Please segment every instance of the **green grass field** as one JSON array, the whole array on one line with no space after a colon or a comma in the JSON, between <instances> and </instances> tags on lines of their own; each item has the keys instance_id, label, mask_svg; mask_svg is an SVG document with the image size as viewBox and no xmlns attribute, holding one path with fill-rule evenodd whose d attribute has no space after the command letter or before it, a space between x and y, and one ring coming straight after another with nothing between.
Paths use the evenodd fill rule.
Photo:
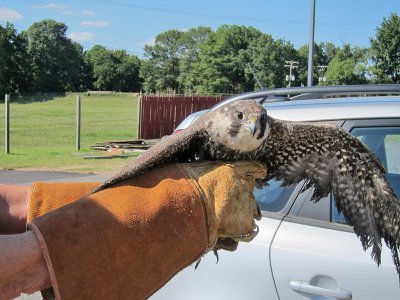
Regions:
<instances>
[{"instance_id":1,"label":"green grass field","mask_svg":"<svg viewBox=\"0 0 400 300\"><path fill-rule=\"evenodd\" d=\"M0 103L0 169L28 169L85 172L104 172L118 169L127 162L127 158L99 159L84 159L81 154L94 151L89 147L99 142L136 139L137 132L138 102L137 97L131 94L81 95L81 150L77 152L75 144L76 137L76 94L63 96L47 97L36 99L27 97L20 99L11 99L10 154L5 154L4 147L4 103Z\"/></svg>"}]
</instances>

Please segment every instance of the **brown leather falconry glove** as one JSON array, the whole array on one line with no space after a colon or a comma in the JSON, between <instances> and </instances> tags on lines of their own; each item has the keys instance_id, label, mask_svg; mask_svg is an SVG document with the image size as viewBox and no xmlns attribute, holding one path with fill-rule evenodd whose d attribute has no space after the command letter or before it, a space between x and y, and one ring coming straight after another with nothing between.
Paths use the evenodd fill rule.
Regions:
<instances>
[{"instance_id":1,"label":"brown leather falconry glove","mask_svg":"<svg viewBox=\"0 0 400 300\"><path fill-rule=\"evenodd\" d=\"M266 177L265 166L257 162L239 162L233 163L203 162L199 163L172 165L156 169L80 200L74 201L88 192L97 184L81 183L37 183L32 187L28 227L34 231L40 242L50 273L56 299L143 299L150 296L181 270L194 262L210 250L221 249L235 250L238 241L252 239L257 232L254 219L260 216L253 194L254 179Z\"/></svg>"}]
</instances>

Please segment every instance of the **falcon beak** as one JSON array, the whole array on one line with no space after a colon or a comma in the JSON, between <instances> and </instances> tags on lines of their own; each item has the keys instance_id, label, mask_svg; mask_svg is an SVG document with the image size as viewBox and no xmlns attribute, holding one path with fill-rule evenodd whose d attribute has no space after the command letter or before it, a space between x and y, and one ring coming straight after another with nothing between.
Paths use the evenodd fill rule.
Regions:
<instances>
[{"instance_id":1,"label":"falcon beak","mask_svg":"<svg viewBox=\"0 0 400 300\"><path fill-rule=\"evenodd\" d=\"M253 121L250 123L249 124L248 128L249 130L252 134L254 136L258 128L255 121Z\"/></svg>"}]
</instances>

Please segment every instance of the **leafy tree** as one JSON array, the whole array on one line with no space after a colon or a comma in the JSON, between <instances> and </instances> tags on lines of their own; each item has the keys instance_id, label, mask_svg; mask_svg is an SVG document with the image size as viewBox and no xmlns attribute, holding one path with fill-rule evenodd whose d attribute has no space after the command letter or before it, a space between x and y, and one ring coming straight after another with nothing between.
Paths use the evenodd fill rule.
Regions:
<instances>
[{"instance_id":1,"label":"leafy tree","mask_svg":"<svg viewBox=\"0 0 400 300\"><path fill-rule=\"evenodd\" d=\"M252 41L260 37L263 34L258 30L252 27L233 25L222 25L216 31L209 34L205 42L200 45L199 56L199 61L193 65L195 74L197 75L195 84L197 92L206 93L237 93L245 91L252 90L254 86L254 80L245 80L246 66L247 61L243 59L247 56L242 52L247 49Z\"/></svg>"},{"instance_id":2,"label":"leafy tree","mask_svg":"<svg viewBox=\"0 0 400 300\"><path fill-rule=\"evenodd\" d=\"M346 44L341 49L337 51L335 57L331 61L328 66L327 73L326 71L327 84L341 85L342 84L360 84L367 83L366 74L367 70L366 61L366 57L367 49L355 47L353 49L350 45Z\"/></svg>"},{"instance_id":3,"label":"leafy tree","mask_svg":"<svg viewBox=\"0 0 400 300\"><path fill-rule=\"evenodd\" d=\"M139 71L140 78L142 79L143 83L142 87L146 93L152 93L157 92L157 82L159 77L158 68L158 67L154 61L150 59L151 60L146 60L142 62L141 67Z\"/></svg>"},{"instance_id":4,"label":"leafy tree","mask_svg":"<svg viewBox=\"0 0 400 300\"><path fill-rule=\"evenodd\" d=\"M114 90L116 90L124 92L133 91L137 92L140 91L141 85L141 80L139 77L139 71L141 63L140 59L136 56L127 54L125 50L115 50L114 53L115 61L117 68L117 82Z\"/></svg>"},{"instance_id":5,"label":"leafy tree","mask_svg":"<svg viewBox=\"0 0 400 300\"><path fill-rule=\"evenodd\" d=\"M256 76L263 88L268 88L285 87L285 73L286 71L284 67L286 60L289 60L296 56L296 51L292 44L280 39L274 41L271 35L262 34L258 37L251 41L247 49L242 52L244 61L248 62L249 64L245 70L245 78L253 84L252 89L258 89L260 88L254 77Z\"/></svg>"},{"instance_id":6,"label":"leafy tree","mask_svg":"<svg viewBox=\"0 0 400 300\"><path fill-rule=\"evenodd\" d=\"M148 92L153 90L160 91L164 91L171 89L175 91L179 91L179 84L178 80L179 72L179 64L180 58L185 49L183 46L182 40L184 33L178 30L169 30L156 36L154 45L145 45L144 52L148 60L143 62L143 68L141 75L144 80L144 89ZM151 70L151 73L146 73Z\"/></svg>"},{"instance_id":7,"label":"leafy tree","mask_svg":"<svg viewBox=\"0 0 400 300\"><path fill-rule=\"evenodd\" d=\"M182 93L193 91L195 81L197 76L193 69L193 64L197 62L199 58L199 47L207 38L211 30L209 27L198 26L187 31L169 30L156 36L154 45L146 45L144 50L146 59L142 63L140 74L143 79L143 86L145 91L149 93L159 91L172 91Z\"/></svg>"},{"instance_id":8,"label":"leafy tree","mask_svg":"<svg viewBox=\"0 0 400 300\"><path fill-rule=\"evenodd\" d=\"M335 56L338 49L334 44L330 43L325 43L314 44L313 74L313 85L318 84L318 77L323 74L318 70L318 66L328 66L330 62ZM308 79L308 58L309 48L307 44L299 48L298 53L299 68L296 70L298 75L296 81L295 79L295 84L300 85L307 85Z\"/></svg>"},{"instance_id":9,"label":"leafy tree","mask_svg":"<svg viewBox=\"0 0 400 300\"><path fill-rule=\"evenodd\" d=\"M193 28L184 33L181 39L183 50L179 62L179 75L177 79L180 87L180 91L188 92L192 92L195 88L193 83L196 81L197 75L193 70L193 66L199 59L199 50L200 46L207 38L211 31L211 28L207 27L199 26L200 27Z\"/></svg>"},{"instance_id":10,"label":"leafy tree","mask_svg":"<svg viewBox=\"0 0 400 300\"><path fill-rule=\"evenodd\" d=\"M400 18L396 13L392 13L389 18L384 18L382 24L377 29L376 38L370 38L371 57L375 64L371 70L378 82L389 82L400 83Z\"/></svg>"},{"instance_id":11,"label":"leafy tree","mask_svg":"<svg viewBox=\"0 0 400 300\"><path fill-rule=\"evenodd\" d=\"M82 46L66 37L67 26L63 23L48 19L32 24L24 34L28 41L28 52L31 58L31 67L33 79L33 87L35 91L48 92L60 92L68 90L76 91L83 89L82 83L81 79L84 67L83 62L83 51Z\"/></svg>"},{"instance_id":12,"label":"leafy tree","mask_svg":"<svg viewBox=\"0 0 400 300\"><path fill-rule=\"evenodd\" d=\"M92 80L93 87L97 90L112 90L113 82L116 75L116 70L112 56L112 51L111 51L100 45L94 45L89 51L85 52L85 61L88 66L92 69L92 74L93 82Z\"/></svg>"},{"instance_id":13,"label":"leafy tree","mask_svg":"<svg viewBox=\"0 0 400 300\"><path fill-rule=\"evenodd\" d=\"M91 69L93 81L93 87L98 90L104 90L121 91L125 92L130 91L139 91L141 84L139 77L140 60L136 56L127 54L125 50L111 50L99 45L95 45L93 48L85 53L85 59L86 63Z\"/></svg>"},{"instance_id":14,"label":"leafy tree","mask_svg":"<svg viewBox=\"0 0 400 300\"><path fill-rule=\"evenodd\" d=\"M323 53L322 62L324 65L328 65L330 61L334 58L336 54L339 49L340 48L336 46L332 43L328 42L327 43L321 42L319 45L319 46L322 50Z\"/></svg>"},{"instance_id":15,"label":"leafy tree","mask_svg":"<svg viewBox=\"0 0 400 300\"><path fill-rule=\"evenodd\" d=\"M29 91L30 74L29 71L29 57L27 51L27 42L24 37L17 33L13 25L8 22L5 27L0 26L0 94L11 93L17 93Z\"/></svg>"},{"instance_id":16,"label":"leafy tree","mask_svg":"<svg viewBox=\"0 0 400 300\"><path fill-rule=\"evenodd\" d=\"M65 65L64 74L65 81L64 83L64 87L66 91L82 91L87 89L87 84L85 81L85 73L86 67L84 61L84 55L83 46L78 43L71 41L71 44L67 45L65 49L65 56L67 65Z\"/></svg>"}]
</instances>

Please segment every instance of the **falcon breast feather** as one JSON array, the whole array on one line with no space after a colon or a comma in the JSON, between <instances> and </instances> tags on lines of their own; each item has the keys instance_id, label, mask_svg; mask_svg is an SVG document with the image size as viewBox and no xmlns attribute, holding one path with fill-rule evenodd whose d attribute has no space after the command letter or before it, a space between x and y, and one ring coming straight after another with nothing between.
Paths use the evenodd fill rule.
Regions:
<instances>
[{"instance_id":1,"label":"falcon breast feather","mask_svg":"<svg viewBox=\"0 0 400 300\"><path fill-rule=\"evenodd\" d=\"M400 276L400 263L398 253L400 242L399 230L400 222L400 211L399 202L385 177L385 170L376 156L359 140L335 125L286 121L275 119L267 115L267 111L258 103L253 100L240 100L223 105L200 116L195 122L182 132L165 138L131 162L119 173L98 187L93 192L99 191L127 179L142 173L151 168L174 162L188 162L201 159L230 161L239 160L257 160L266 164L268 171L266 181L272 179L281 180L284 187L305 180L304 190L310 187L314 188L312 200L317 201L333 192L338 210L343 213L348 224L352 226L364 249L372 247L372 257L380 265L381 259L382 239L391 250L394 263L397 271Z\"/></svg>"}]
</instances>

